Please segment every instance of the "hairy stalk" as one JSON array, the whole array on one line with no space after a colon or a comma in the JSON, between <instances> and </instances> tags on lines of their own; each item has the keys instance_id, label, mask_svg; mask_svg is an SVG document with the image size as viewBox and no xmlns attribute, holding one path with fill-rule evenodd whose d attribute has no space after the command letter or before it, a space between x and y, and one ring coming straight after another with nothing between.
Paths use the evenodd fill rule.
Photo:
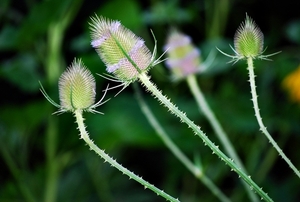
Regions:
<instances>
[{"instance_id":1,"label":"hairy stalk","mask_svg":"<svg viewBox=\"0 0 300 202\"><path fill-rule=\"evenodd\" d=\"M163 104L168 108L171 113L178 117L181 121L182 122L186 123L194 132L194 133L202 139L205 145L207 145L213 152L215 154L229 166L234 171L249 185L251 189L252 189L260 195L263 200L268 201L273 201L256 183L233 162L233 160L228 157L208 138L200 128L200 127L196 125L181 111L172 103L170 101L167 97L162 94L150 80L148 76L144 73L143 73L139 75L139 79L149 92Z\"/></svg>"},{"instance_id":2,"label":"hairy stalk","mask_svg":"<svg viewBox=\"0 0 300 202\"><path fill-rule=\"evenodd\" d=\"M269 133L263 123L262 118L259 111L257 96L258 97L256 90L255 79L253 60L251 57L248 57L247 60L249 75L249 79L251 90L252 99L255 113L255 116L258 122L260 129L265 135L273 146L277 151L279 154L286 162L299 178L300 178L300 173L299 171L293 164L290 160L283 152L276 142Z\"/></svg>"},{"instance_id":3,"label":"hairy stalk","mask_svg":"<svg viewBox=\"0 0 300 202\"><path fill-rule=\"evenodd\" d=\"M163 191L157 188L153 185L144 180L118 163L102 150L97 147L89 137L88 133L85 128L86 128L84 124L84 119L82 115L82 110L75 110L74 115L76 119L77 125L78 123L78 128L80 132L80 136L87 144L90 148L92 150L95 152L102 158L112 166L114 167L126 175L131 179L133 179L141 184L146 188L150 189L151 190L157 194L172 202L179 202L179 200L174 198Z\"/></svg>"},{"instance_id":4,"label":"hairy stalk","mask_svg":"<svg viewBox=\"0 0 300 202\"><path fill-rule=\"evenodd\" d=\"M227 135L213 112L210 108L198 84L197 83L196 78L194 74L192 74L187 77L187 82L190 89L198 105L200 112L201 110L206 118L207 118L216 134L219 139L225 150L232 159L234 159L235 163L241 168L241 170L247 174L247 172L242 162L236 152ZM242 181L248 194L251 199L251 200L256 202L259 201L258 197L256 196L247 184L243 181Z\"/></svg>"},{"instance_id":5,"label":"hairy stalk","mask_svg":"<svg viewBox=\"0 0 300 202\"><path fill-rule=\"evenodd\" d=\"M198 179L221 201L224 202L230 202L231 200L212 182L203 172L201 167L198 167L191 162L190 160L179 148L169 137L154 115L145 101L142 96L138 87L136 83L134 83L135 93L136 91L136 97L140 106L142 111L148 120L151 125L154 129L159 137L167 147L180 162Z\"/></svg>"}]
</instances>

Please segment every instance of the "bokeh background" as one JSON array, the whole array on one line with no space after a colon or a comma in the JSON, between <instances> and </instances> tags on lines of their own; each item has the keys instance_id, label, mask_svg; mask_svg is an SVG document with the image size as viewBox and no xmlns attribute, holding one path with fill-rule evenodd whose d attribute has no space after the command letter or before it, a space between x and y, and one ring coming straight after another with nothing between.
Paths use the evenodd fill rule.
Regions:
<instances>
[{"instance_id":1,"label":"bokeh background","mask_svg":"<svg viewBox=\"0 0 300 202\"><path fill-rule=\"evenodd\" d=\"M78 0L50 0L46 1L28 0L21 1L11 0L1 0L0 7L0 167L0 202L40 201L51 202L79 201L128 202L165 201L105 163L80 140L72 114L52 115L56 110L40 93L39 80L53 99L58 102L58 77L75 58L81 58L96 78L98 99L102 96L102 89L110 82L96 75L105 73L104 65L90 44L89 22L91 16L102 15L115 20L121 20L122 24L144 39L151 51L154 45L150 30L152 29L158 41L158 54L162 53L163 46L170 29L174 27L191 37L194 43L201 51L203 61L217 47L228 53L233 53L228 44L233 44L234 33L247 14L254 19L264 33L266 50L265 54L281 51L281 53L272 57L272 61L255 61L255 68L259 103L263 119L269 131L296 167L300 169L300 158L299 154L300 140L299 76L294 73L300 63L300 15L297 1L223 0L168 0L164 1L152 0L141 1L133 0L88 1ZM109 91L107 97L113 98L98 109L106 115L85 114L87 127L94 142L123 165L153 184L185 202L204 201L217 201L216 197L181 164L162 143L142 113L134 95L134 90L130 86L116 97L117 90ZM199 84L211 107L220 121L255 182L261 187L276 201L300 201L300 181L283 160L279 157L266 138L259 130L254 114L251 100L246 64L243 60L234 65L226 63L230 60L216 51L216 57L209 71L197 76ZM249 201L237 175L222 162L189 130L148 94L144 91L143 96L172 139L190 159L201 162L205 172L224 193L234 201ZM163 63L150 70L152 79L162 91L197 123L216 144L220 144L209 124L198 110L195 102L185 82L172 82L170 73ZM290 74L294 75L292 84L289 88L282 83Z\"/></svg>"}]
</instances>

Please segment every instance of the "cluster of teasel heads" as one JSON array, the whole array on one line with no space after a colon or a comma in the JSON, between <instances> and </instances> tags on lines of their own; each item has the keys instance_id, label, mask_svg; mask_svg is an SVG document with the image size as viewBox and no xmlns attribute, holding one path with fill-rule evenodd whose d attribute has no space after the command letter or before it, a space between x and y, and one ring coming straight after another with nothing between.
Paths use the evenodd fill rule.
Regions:
<instances>
[{"instance_id":1,"label":"cluster of teasel heads","mask_svg":"<svg viewBox=\"0 0 300 202\"><path fill-rule=\"evenodd\" d=\"M126 87L131 83L137 80L140 74L147 73L150 68L161 62L160 57L155 60L156 56L156 43L152 55L148 48L147 48L143 39L138 37L128 29L121 25L120 21L114 21L101 17L96 16L91 18L91 34L92 40L91 44L105 64L108 73L112 73L114 77L102 77L115 81L121 82L121 86ZM68 111L73 112L78 109L91 112L98 112L93 109L103 104L103 96L100 101L94 104L96 91L95 86L95 80L91 73L84 65L81 60L77 60L75 59L71 66L60 76L59 83L60 105L56 103L48 96L43 87L41 87L41 91L48 101L59 109L59 114Z\"/></svg>"},{"instance_id":2,"label":"cluster of teasel heads","mask_svg":"<svg viewBox=\"0 0 300 202\"><path fill-rule=\"evenodd\" d=\"M143 80L144 77L151 68L161 62L160 57L156 60L156 40L154 36L155 46L152 54L145 44L145 41L137 36L129 30L121 25L120 21L114 21L97 16L92 18L90 23L92 40L91 44L105 64L107 72L113 74L113 76L103 77L115 81L121 82L120 86L123 86L123 89L136 80ZM62 74L59 80L59 89L60 105L56 103L48 96L43 87L41 87L41 91L48 101L58 108L58 113L83 111L96 112L95 108L103 104L103 99L106 93L109 88L107 87L103 96L97 103L95 103L96 89L95 80L91 73L83 64L80 60L74 60L70 67ZM234 38L234 46L233 50L236 55L230 55L219 50L223 54L231 58L231 62L236 62L242 59L264 59L277 53L267 55L263 55L263 34L251 18L246 15L246 20L241 25L237 31ZM175 33L169 40L169 46L164 49L169 52L170 59L166 63L178 77L181 77L198 72L201 61L199 57L200 53L198 49L191 45L189 37L183 37L179 33ZM178 69L179 66L187 66L188 64L190 68ZM256 187L255 191L260 192L260 188ZM245 180L249 180L246 176L242 176Z\"/></svg>"},{"instance_id":3,"label":"cluster of teasel heads","mask_svg":"<svg viewBox=\"0 0 300 202\"><path fill-rule=\"evenodd\" d=\"M96 16L91 18L91 24L90 22L92 40L91 44L105 64L108 73L112 73L115 77L109 79L121 82L122 86L126 87L131 83L137 80L142 73L146 73L154 66L161 62L160 57L155 61L156 53L156 39L153 55L145 45L145 41L126 28L118 21L114 21L101 17ZM102 104L103 96L100 101L94 104L96 95L95 80L91 73L84 65L81 60L75 59L69 68L60 76L59 83L60 105L54 102L46 93L42 86L42 92L47 99L55 106L59 108L59 114L68 111L74 112L77 109L92 112L97 112L94 109ZM199 72L201 62L200 55L200 51L192 45L191 38L176 31L172 31L168 40L167 44L164 48L168 53L169 58L166 60L166 64L172 71L175 77L180 78L190 74ZM251 18L246 15L246 19L236 32L234 39L234 48L231 47L236 55L230 55L218 50L225 55L232 58L231 62L236 62L241 59L252 58L267 59L267 57L273 55L263 55L263 34Z\"/></svg>"}]
</instances>

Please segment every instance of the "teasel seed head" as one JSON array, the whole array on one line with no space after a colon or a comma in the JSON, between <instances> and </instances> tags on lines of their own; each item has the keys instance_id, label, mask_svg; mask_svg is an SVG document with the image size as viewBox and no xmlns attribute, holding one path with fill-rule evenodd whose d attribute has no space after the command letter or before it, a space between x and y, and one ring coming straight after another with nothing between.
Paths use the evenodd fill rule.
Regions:
<instances>
[{"instance_id":1,"label":"teasel seed head","mask_svg":"<svg viewBox=\"0 0 300 202\"><path fill-rule=\"evenodd\" d=\"M75 112L76 110L92 112L93 113L98 113L103 114L95 110L95 108L103 104L109 100L102 102L105 96L108 89L108 85L101 99L95 104L96 90L96 85L95 80L93 76L90 71L86 68L80 59L74 59L73 63L63 72L59 79L59 92L60 104L58 104L50 98L50 97L46 92L41 83L40 82L41 88L41 92L50 103L60 109L54 113Z\"/></svg>"},{"instance_id":2,"label":"teasel seed head","mask_svg":"<svg viewBox=\"0 0 300 202\"><path fill-rule=\"evenodd\" d=\"M234 36L234 49L230 46L233 51L234 51L235 55L231 55L224 52L217 48L217 50L226 56L230 57L232 60L228 62L231 62L235 63L238 61L242 59L257 59L270 60L268 57L272 56L281 52L281 51L266 55L262 55L265 50L263 46L264 46L264 36L260 29L252 19L246 14L246 17L245 22L243 22L237 30Z\"/></svg>"},{"instance_id":3,"label":"teasel seed head","mask_svg":"<svg viewBox=\"0 0 300 202\"><path fill-rule=\"evenodd\" d=\"M95 92L96 86L95 79L91 73L84 65L81 60L77 60L75 59L69 68L63 73L59 79L59 90L60 104L62 108L67 111L75 111L76 109L80 109L85 110L90 108L95 102L96 90Z\"/></svg>"},{"instance_id":4,"label":"teasel seed head","mask_svg":"<svg viewBox=\"0 0 300 202\"><path fill-rule=\"evenodd\" d=\"M260 56L263 52L264 38L263 34L260 29L252 19L246 14L246 17L245 22L242 23L236 32L234 38L234 46L235 50L240 57L246 58L250 57L254 59Z\"/></svg>"},{"instance_id":5,"label":"teasel seed head","mask_svg":"<svg viewBox=\"0 0 300 202\"><path fill-rule=\"evenodd\" d=\"M91 44L96 50L98 54L105 64L107 68L106 69L108 73L112 73L116 78L127 85L136 80L140 74L148 71L152 65L154 61L150 51L146 46L144 40L137 36L132 32L128 29L123 26L119 21L115 21L111 20L101 17L96 16L91 18L91 24L90 22L91 32L91 36L92 40Z\"/></svg>"}]
</instances>

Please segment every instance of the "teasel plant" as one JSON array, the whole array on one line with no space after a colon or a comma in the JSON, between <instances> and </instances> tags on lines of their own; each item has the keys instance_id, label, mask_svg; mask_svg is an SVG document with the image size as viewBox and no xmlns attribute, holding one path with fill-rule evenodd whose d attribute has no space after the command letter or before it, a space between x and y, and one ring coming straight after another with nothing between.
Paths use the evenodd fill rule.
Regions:
<instances>
[{"instance_id":1,"label":"teasel plant","mask_svg":"<svg viewBox=\"0 0 300 202\"><path fill-rule=\"evenodd\" d=\"M199 84L197 82L197 75L205 73L208 70L214 67L210 67L215 57L215 52L213 51L209 54L206 60L204 62L201 56L201 50L196 47L192 42L191 37L178 31L176 28L172 28L168 35L167 40L164 46L164 50L168 52L167 53L168 60L165 61L166 67L170 70L173 82L186 81L191 92L198 106L200 113L202 113L209 122L221 144L226 152L243 171L243 172L247 173L246 169L238 155L233 145L229 139L227 134L211 108L208 103L203 92L202 91ZM244 186L251 201L258 201L258 198L246 183L242 181Z\"/></svg>"},{"instance_id":2,"label":"teasel plant","mask_svg":"<svg viewBox=\"0 0 300 202\"><path fill-rule=\"evenodd\" d=\"M187 117L185 113L181 111L164 95L162 93L150 79L148 72L152 67L163 61L161 56L156 59L157 43L153 33L154 43L155 43L153 53L146 47L144 40L137 36L118 21L107 19L101 16L100 17L96 16L91 18L90 26L92 39L91 44L105 64L107 72L113 75L108 76L102 76L113 81L121 82L118 86L125 88L132 83L136 81L140 82L150 94L154 96L163 105L168 108L169 112L179 118L181 122L186 124L192 129L194 133L202 139L203 143L211 149L213 154L215 154L230 167L232 171L236 172L250 187L252 189L261 196L261 198L267 201L273 201L250 177L237 166L233 159L230 158L222 152L195 123Z\"/></svg>"},{"instance_id":3,"label":"teasel plant","mask_svg":"<svg viewBox=\"0 0 300 202\"><path fill-rule=\"evenodd\" d=\"M244 22L240 26L237 30L234 36L234 48L230 46L233 51L234 51L235 55L230 55L224 52L217 48L220 52L226 56L231 58L230 62L234 64L240 60L245 60L247 61L250 87L253 105L256 118L261 131L267 138L280 155L300 179L300 173L299 171L285 154L270 134L267 129L262 120L258 103L258 96L256 90L255 77L253 61L257 59L266 60L270 60L269 57L280 53L280 51L267 55L263 55L266 49L264 49L264 35L260 29L253 20L246 13L246 18Z\"/></svg>"},{"instance_id":4,"label":"teasel plant","mask_svg":"<svg viewBox=\"0 0 300 202\"><path fill-rule=\"evenodd\" d=\"M85 67L81 60L76 60L76 58L69 68L63 73L59 79L59 92L60 104L58 104L50 98L41 84L41 92L50 103L59 109L59 110L53 114L61 114L65 112L70 112L74 114L80 135L80 139L83 139L88 146L92 150L107 162L111 165L130 178L140 183L146 188L148 188L153 191L158 195L160 195L166 199L173 202L178 202L179 200L169 195L163 191L157 188L132 172L120 164L101 149L90 139L89 134L84 123L84 119L83 114L84 111L93 113L104 114L101 112L96 111L96 108L106 103L109 99L103 101L109 86L104 90L104 93L101 99L95 104L96 90L96 85L95 80L93 76L89 70Z\"/></svg>"}]
</instances>

